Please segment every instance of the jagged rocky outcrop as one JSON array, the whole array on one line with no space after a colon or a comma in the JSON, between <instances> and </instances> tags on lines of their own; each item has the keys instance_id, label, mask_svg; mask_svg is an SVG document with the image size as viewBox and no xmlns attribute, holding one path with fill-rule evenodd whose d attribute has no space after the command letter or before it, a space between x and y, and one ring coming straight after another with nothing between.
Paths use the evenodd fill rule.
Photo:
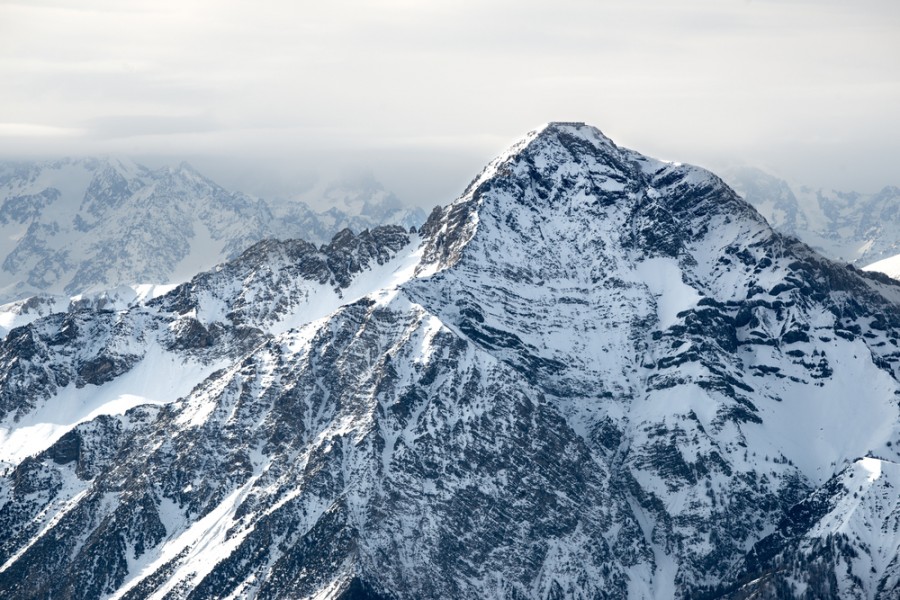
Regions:
<instances>
[{"instance_id":1,"label":"jagged rocky outcrop","mask_svg":"<svg viewBox=\"0 0 900 600\"><path fill-rule=\"evenodd\" d=\"M4 597L226 598L895 598L900 577L897 496L900 285L829 261L793 239L782 237L716 176L695 167L659 162L617 146L593 127L565 122L534 131L486 168L458 200L433 212L417 237L386 228L356 237L344 233L319 250L302 242L263 242L236 260L148 303L109 315L91 312L46 317L9 334L0 361L6 380L39 387L4 397L6 439L44 432L43 407L78 398L78 389L121 394L140 381L147 355L122 369L93 362L81 389L77 377L89 354L154 345L154 365L175 364L165 374L190 373L190 384L124 407L111 399L7 458L0 494L0 584ZM54 364L71 377L49 390L24 369Z\"/></svg>"},{"instance_id":2,"label":"jagged rocky outcrop","mask_svg":"<svg viewBox=\"0 0 900 600\"><path fill-rule=\"evenodd\" d=\"M410 235L400 226L384 226L356 235L345 229L329 243L318 248L305 241L262 241L237 258L174 288L170 293L124 308L104 304L72 302L67 312L58 312L10 331L0 346L0 419L10 418L14 424L42 406L53 409L53 401L77 405L87 400L61 396L64 390L75 392L92 385L83 395L134 370L137 365L142 365L140 376L130 387L135 397L143 396L158 367L177 378L188 375L188 363L204 368L237 358L261 343L273 329L290 328L294 312L302 320L323 317L344 301L344 295L358 293L351 285L354 276L365 270L389 268L400 250L411 245Z\"/></svg>"}]
</instances>

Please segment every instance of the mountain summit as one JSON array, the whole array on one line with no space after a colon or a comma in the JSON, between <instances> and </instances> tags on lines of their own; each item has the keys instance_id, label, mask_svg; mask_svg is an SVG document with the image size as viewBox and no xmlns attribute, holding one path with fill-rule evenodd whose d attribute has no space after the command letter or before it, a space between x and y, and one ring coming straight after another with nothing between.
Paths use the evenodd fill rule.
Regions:
<instances>
[{"instance_id":1,"label":"mountain summit","mask_svg":"<svg viewBox=\"0 0 900 600\"><path fill-rule=\"evenodd\" d=\"M826 260L799 242L781 236L717 177L696 167L657 161L617 146L594 127L555 122L528 135L487 167L455 202L435 210L416 236L394 227L338 236L322 251L302 242L262 242L237 259L162 296L119 313L85 310L50 316L10 332L0 349L0 416L6 475L0 485L0 587L5 597L253 598L895 598L900 577L898 430L900 285Z\"/></svg>"}]
</instances>

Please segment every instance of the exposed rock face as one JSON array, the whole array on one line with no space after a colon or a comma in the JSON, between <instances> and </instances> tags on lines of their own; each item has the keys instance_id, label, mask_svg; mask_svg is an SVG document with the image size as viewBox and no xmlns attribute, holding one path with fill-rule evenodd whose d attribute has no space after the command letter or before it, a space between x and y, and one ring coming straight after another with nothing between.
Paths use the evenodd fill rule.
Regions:
<instances>
[{"instance_id":1,"label":"exposed rock face","mask_svg":"<svg viewBox=\"0 0 900 600\"><path fill-rule=\"evenodd\" d=\"M318 248L304 241L263 241L247 250L242 256L173 289L169 294L138 304L127 310L108 310L89 304L72 303L69 312L54 314L10 331L0 345L0 419L8 417L17 422L46 403L49 411L66 387L100 386L130 372L138 364L137 380L127 386L135 396L146 396L144 388L153 386L154 368L164 369L160 376L182 376L178 364L217 365L239 357L267 339L270 330L290 327L292 313L300 312L299 320L322 317L341 304L344 293L359 293L350 287L353 276L364 270L389 266L400 250L410 246L410 236L400 226L384 226L356 235L346 230L337 235L331 244ZM87 399L68 399L69 404L80 405Z\"/></svg>"},{"instance_id":2,"label":"exposed rock face","mask_svg":"<svg viewBox=\"0 0 900 600\"><path fill-rule=\"evenodd\" d=\"M663 163L618 147L593 127L554 123L528 136L489 166L456 202L434 211L416 238L394 228L341 236L319 249L303 242L266 242L169 294L126 311L56 314L9 333L0 356L6 440L29 427L36 432L49 405L82 399L79 388L128 394L154 367L158 378L190 374L189 385L169 387L128 410L110 400L19 452L9 452L0 497L0 583L5 597L223 598L641 598L756 597L895 598L900 577L897 493L900 285L827 261L803 245L773 232L758 213L713 175L697 168Z\"/></svg>"}]
</instances>

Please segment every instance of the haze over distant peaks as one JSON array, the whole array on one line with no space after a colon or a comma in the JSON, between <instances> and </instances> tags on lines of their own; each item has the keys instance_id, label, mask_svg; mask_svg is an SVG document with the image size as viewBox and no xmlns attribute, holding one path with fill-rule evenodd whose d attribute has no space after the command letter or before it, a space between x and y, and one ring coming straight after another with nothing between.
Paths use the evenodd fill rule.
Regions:
<instances>
[{"instance_id":1,"label":"haze over distant peaks","mask_svg":"<svg viewBox=\"0 0 900 600\"><path fill-rule=\"evenodd\" d=\"M0 163L0 303L38 293L71 295L129 284L182 282L199 271L238 254L262 238L305 239L321 245L343 228L361 230L381 224L398 223L408 226L420 224L425 215L418 209L408 210L373 180L360 189L344 183L332 200L344 199L344 207L317 214L303 202L264 200L225 190L186 164L152 170L125 159L86 158L37 163Z\"/></svg>"},{"instance_id":2,"label":"haze over distant peaks","mask_svg":"<svg viewBox=\"0 0 900 600\"><path fill-rule=\"evenodd\" d=\"M793 185L756 168L736 168L725 173L725 179L778 230L796 236L830 258L851 263L858 266L869 265L900 252L900 187L886 186L874 193L817 189L801 185Z\"/></svg>"}]
</instances>

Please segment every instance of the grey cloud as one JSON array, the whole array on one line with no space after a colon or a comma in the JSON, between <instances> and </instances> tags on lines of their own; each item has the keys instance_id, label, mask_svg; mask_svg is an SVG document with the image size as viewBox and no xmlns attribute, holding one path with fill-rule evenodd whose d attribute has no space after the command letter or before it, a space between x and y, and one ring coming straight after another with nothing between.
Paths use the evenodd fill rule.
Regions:
<instances>
[{"instance_id":1,"label":"grey cloud","mask_svg":"<svg viewBox=\"0 0 900 600\"><path fill-rule=\"evenodd\" d=\"M137 136L153 135L162 136L174 134L197 133L213 132L217 127L217 123L209 116L203 115L170 116L152 115L118 115L94 118L86 123L85 127L89 136L102 139L125 138Z\"/></svg>"},{"instance_id":2,"label":"grey cloud","mask_svg":"<svg viewBox=\"0 0 900 600\"><path fill-rule=\"evenodd\" d=\"M224 3L207 0L133 0L124 13L108 0L83 0L77 5L90 13L59 9L61 3L44 1L40 9L25 3L0 5L0 75L5 83L0 108L6 122L44 124L85 134L54 138L51 134L5 144L0 130L0 155L18 152L119 153L188 159L229 185L262 193L288 193L316 170L347 164L367 166L402 198L426 205L451 199L507 142L548 120L583 120L595 124L620 143L657 156L714 167L723 161L778 162L779 172L832 180L840 187L875 187L896 182L896 140L900 138L900 3L877 0L811 2L807 0L637 0L629 2L506 0L369 1Z\"/></svg>"}]
</instances>

